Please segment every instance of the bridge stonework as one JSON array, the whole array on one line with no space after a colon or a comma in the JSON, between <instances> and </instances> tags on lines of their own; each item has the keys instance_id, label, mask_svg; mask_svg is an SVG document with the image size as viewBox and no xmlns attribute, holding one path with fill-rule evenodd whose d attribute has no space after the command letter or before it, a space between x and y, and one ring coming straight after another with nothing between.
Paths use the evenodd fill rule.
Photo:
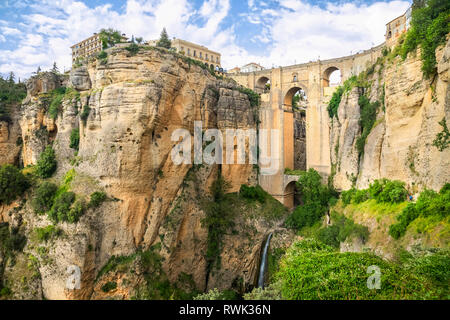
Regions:
<instances>
[{"instance_id":1,"label":"bridge stonework","mask_svg":"<svg viewBox=\"0 0 450 320\"><path fill-rule=\"evenodd\" d=\"M331 169L330 144L330 121L327 110L327 105L335 88L329 86L329 77L332 72L339 69L341 73L341 83L353 75L357 75L369 67L382 55L384 43L378 46L350 56L283 67L262 70L258 72L230 74L229 76L243 86L251 89L261 94L260 121L260 129L278 129L280 133L278 142L279 146L277 154L271 156L278 164L278 173L271 175L259 175L259 182L261 187L290 209L294 206L294 183L291 177L284 174L285 168L294 169L294 117L291 104L292 97L299 89L303 89L307 96L306 119L306 167L316 169L325 180L329 176ZM264 85L270 81L270 90Z\"/></svg>"}]
</instances>

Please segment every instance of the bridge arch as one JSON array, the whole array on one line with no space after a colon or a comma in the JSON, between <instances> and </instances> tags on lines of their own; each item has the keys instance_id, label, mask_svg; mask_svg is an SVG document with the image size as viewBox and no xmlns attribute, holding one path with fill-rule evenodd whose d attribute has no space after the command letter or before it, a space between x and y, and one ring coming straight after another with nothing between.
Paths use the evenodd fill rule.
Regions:
<instances>
[{"instance_id":1,"label":"bridge arch","mask_svg":"<svg viewBox=\"0 0 450 320\"><path fill-rule=\"evenodd\" d=\"M330 66L323 72L322 79L322 86L325 87L330 87L331 82L330 79L332 76L332 74L338 73L339 83L343 82L342 81L342 70L339 68L335 66Z\"/></svg>"},{"instance_id":2,"label":"bridge arch","mask_svg":"<svg viewBox=\"0 0 450 320\"><path fill-rule=\"evenodd\" d=\"M264 76L260 76L262 77L259 77L255 84L255 89L256 89L261 92L265 92L270 91L270 80L269 77ZM267 86L268 84L269 86Z\"/></svg>"},{"instance_id":3,"label":"bridge arch","mask_svg":"<svg viewBox=\"0 0 450 320\"><path fill-rule=\"evenodd\" d=\"M292 109L293 105L293 99L296 94L299 94L303 96L306 103L307 99L307 94L306 87L305 87L301 85L297 84L293 87L292 87L285 92L284 96L283 105L285 109L290 110Z\"/></svg>"}]
</instances>

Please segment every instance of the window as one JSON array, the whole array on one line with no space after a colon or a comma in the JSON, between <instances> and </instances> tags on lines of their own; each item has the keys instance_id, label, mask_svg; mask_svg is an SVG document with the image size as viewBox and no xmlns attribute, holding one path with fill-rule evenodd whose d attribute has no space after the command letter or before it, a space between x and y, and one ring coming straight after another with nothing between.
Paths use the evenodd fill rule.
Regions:
<instances>
[{"instance_id":1,"label":"window","mask_svg":"<svg viewBox=\"0 0 450 320\"><path fill-rule=\"evenodd\" d=\"M187 52L188 56L190 56L190 49L188 47Z\"/></svg>"},{"instance_id":2,"label":"window","mask_svg":"<svg viewBox=\"0 0 450 320\"><path fill-rule=\"evenodd\" d=\"M200 58L202 58L202 52L200 52L199 55Z\"/></svg>"},{"instance_id":3,"label":"window","mask_svg":"<svg viewBox=\"0 0 450 320\"><path fill-rule=\"evenodd\" d=\"M193 56L196 57L196 50L193 51Z\"/></svg>"},{"instance_id":4,"label":"window","mask_svg":"<svg viewBox=\"0 0 450 320\"><path fill-rule=\"evenodd\" d=\"M219 63L219 59L220 58L216 57L216 62Z\"/></svg>"},{"instance_id":5,"label":"window","mask_svg":"<svg viewBox=\"0 0 450 320\"><path fill-rule=\"evenodd\" d=\"M205 58L208 62L208 54L205 54Z\"/></svg>"}]
</instances>

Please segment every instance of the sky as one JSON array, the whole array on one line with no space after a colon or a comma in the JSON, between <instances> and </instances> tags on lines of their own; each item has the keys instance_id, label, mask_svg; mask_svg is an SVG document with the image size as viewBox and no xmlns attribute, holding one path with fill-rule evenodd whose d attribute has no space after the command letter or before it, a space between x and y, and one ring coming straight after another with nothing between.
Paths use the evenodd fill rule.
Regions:
<instances>
[{"instance_id":1,"label":"sky","mask_svg":"<svg viewBox=\"0 0 450 320\"><path fill-rule=\"evenodd\" d=\"M146 40L158 39L163 27L167 29L169 35L203 45L222 54L222 66L227 70L253 61L267 68L345 56L381 44L384 40L385 24L406 11L411 1L341 0L183 0L0 0L0 74L6 76L11 70L22 79L29 77L39 66L43 70L50 69L55 61L61 72L71 68L71 53L70 46L90 36L102 28L118 29L129 36L142 37Z\"/></svg>"}]
</instances>

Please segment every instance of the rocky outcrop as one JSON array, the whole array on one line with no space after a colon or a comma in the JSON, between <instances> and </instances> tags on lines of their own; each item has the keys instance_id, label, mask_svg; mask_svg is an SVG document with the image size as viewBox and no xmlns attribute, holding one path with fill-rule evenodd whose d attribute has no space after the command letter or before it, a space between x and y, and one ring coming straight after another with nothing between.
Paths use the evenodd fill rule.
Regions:
<instances>
[{"instance_id":1,"label":"rocky outcrop","mask_svg":"<svg viewBox=\"0 0 450 320\"><path fill-rule=\"evenodd\" d=\"M366 140L363 153L359 159L355 145L356 139L360 135L358 98L361 93L356 89L343 96L338 111L338 118L332 119L330 126L331 161L335 170L334 184L337 189L345 190L354 185L359 188L366 188L374 179L385 178L405 181L410 192L417 192L425 188L439 189L450 180L450 149L439 151L432 143L436 136L443 128L438 124L444 117L449 124L450 119L448 69L450 52L450 40L446 45L437 49L436 53L438 74L432 79L424 79L422 74L420 54L410 54L404 62L399 56L391 63L387 63L383 66L378 65L368 79L372 85L368 94L371 101L381 101L384 93L385 109L380 108L374 126Z\"/></svg>"},{"instance_id":2,"label":"rocky outcrop","mask_svg":"<svg viewBox=\"0 0 450 320\"><path fill-rule=\"evenodd\" d=\"M88 71L86 66L81 66L70 71L70 81L72 86L76 89L82 91L91 89L91 82Z\"/></svg>"},{"instance_id":3,"label":"rocky outcrop","mask_svg":"<svg viewBox=\"0 0 450 320\"><path fill-rule=\"evenodd\" d=\"M27 85L29 92L22 109L20 124L22 131L24 165L34 165L46 145L52 142L58 162L57 173L52 179L59 184L69 170L75 170L69 189L88 201L91 192L104 190L110 199L98 209L89 209L76 224L58 223L64 235L43 244L32 240L24 250L37 256L43 296L48 299L131 298L143 283L143 274L126 277L117 271L97 277L99 272L112 256L129 256L156 246L163 262L161 268L171 282L177 282L180 276L187 275L192 279L197 289L202 291L214 287L227 290L235 279L242 279L241 286L250 287L256 282L259 251L265 235L279 222L254 215L250 217L236 217L237 233L227 236L221 257L222 268L216 272L207 273L206 253L208 233L202 221L205 216L203 201L208 198L209 188L220 172L231 183L231 192L238 191L241 184L256 184L257 169L250 165L209 165L193 166L189 164L176 165L171 158L171 150L178 141L171 138L176 129L184 129L194 136L194 121L202 121L203 131L210 128L227 129L256 129L255 111L250 105L247 95L240 92L233 81L216 79L207 71L172 54L156 50L142 50L136 55L130 55L126 50L115 48L108 50L108 63L100 64L95 61L71 72L68 84L80 93L79 97L65 96L56 120L49 118L47 93L65 81L50 74L32 78ZM19 211L26 221L27 234L31 240L36 228L46 226L50 223L46 216L36 216L28 203ZM78 266L81 272L81 290L68 290L66 286L69 266ZM80 129L80 142L78 152L70 148L70 135L73 129ZM109 294L101 290L103 284L113 280L120 286ZM46 261L35 252L38 246L47 248ZM9 220L6 213L1 219Z\"/></svg>"}]
</instances>

